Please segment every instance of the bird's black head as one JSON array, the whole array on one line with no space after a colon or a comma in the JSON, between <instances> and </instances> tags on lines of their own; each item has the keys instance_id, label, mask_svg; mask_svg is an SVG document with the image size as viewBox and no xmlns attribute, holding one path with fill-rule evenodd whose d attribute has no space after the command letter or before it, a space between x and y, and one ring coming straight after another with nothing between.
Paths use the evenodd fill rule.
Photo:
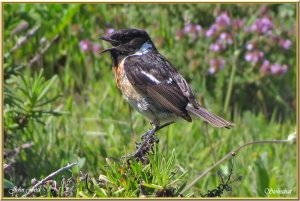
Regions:
<instances>
[{"instance_id":1,"label":"bird's black head","mask_svg":"<svg viewBox=\"0 0 300 201\"><path fill-rule=\"evenodd\" d=\"M113 52L117 52L118 54L127 55L128 55L140 49L142 45L146 42L153 44L147 32L143 30L139 29L136 29L130 28L128 29L124 29L116 31L107 36L104 36L99 39L101 39L109 42L113 47L105 50L102 52L106 52L109 51L113 53Z\"/></svg>"}]
</instances>

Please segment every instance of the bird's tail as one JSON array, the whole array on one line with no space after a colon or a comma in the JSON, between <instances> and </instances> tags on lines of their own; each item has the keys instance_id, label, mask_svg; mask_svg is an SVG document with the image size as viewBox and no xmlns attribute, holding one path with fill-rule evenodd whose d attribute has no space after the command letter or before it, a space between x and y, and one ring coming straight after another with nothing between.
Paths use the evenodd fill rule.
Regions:
<instances>
[{"instance_id":1,"label":"bird's tail","mask_svg":"<svg viewBox=\"0 0 300 201\"><path fill-rule=\"evenodd\" d=\"M227 121L224 119L210 112L204 108L200 106L199 108L195 108L191 105L187 105L186 110L210 124L215 127L221 127L230 128L235 125L231 122Z\"/></svg>"}]
</instances>

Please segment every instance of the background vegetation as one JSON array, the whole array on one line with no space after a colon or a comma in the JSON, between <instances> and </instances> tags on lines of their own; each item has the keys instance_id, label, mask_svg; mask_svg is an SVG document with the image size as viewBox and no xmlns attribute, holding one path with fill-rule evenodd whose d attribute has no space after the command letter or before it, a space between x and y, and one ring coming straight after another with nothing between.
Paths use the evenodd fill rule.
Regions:
<instances>
[{"instance_id":1,"label":"background vegetation","mask_svg":"<svg viewBox=\"0 0 300 201\"><path fill-rule=\"evenodd\" d=\"M181 189L219 159L241 144L255 140L274 139L286 139L296 128L296 4L243 4L239 5L203 4L157 4L12 4L4 3L4 132L5 196L20 196L25 194L20 190L10 191L15 187L27 189L54 171L70 163L79 162L71 170L58 175L39 189L35 196L123 196L178 196ZM134 162L130 166L120 157L135 151L135 141L139 141L140 134L146 131L150 126L148 121L135 111L131 111L115 85L109 55L99 55L99 51L109 47L97 38L116 30L129 27L134 27L147 30L160 52L170 60L191 85L195 92L198 100L213 112L233 121L236 127L229 129L216 129L206 125L200 121L189 123L182 121L168 127L156 133L161 140L155 149L155 154L150 156L150 165L144 166L140 163ZM249 147L235 156L232 179L242 176L242 180L231 184L231 189L224 190L224 196L245 197L265 197L296 196L296 146L292 144L263 144ZM230 160L212 171L181 196L200 196L217 187L221 183L219 174L228 175L233 163ZM267 188L291 190L291 194L267 194L263 191Z\"/></svg>"}]
</instances>

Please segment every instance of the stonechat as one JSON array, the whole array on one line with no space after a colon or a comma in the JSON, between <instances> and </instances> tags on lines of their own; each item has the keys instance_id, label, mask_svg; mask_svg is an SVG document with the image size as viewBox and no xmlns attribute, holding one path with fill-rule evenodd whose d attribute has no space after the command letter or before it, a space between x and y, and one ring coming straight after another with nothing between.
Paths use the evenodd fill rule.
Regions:
<instances>
[{"instance_id":1,"label":"stonechat","mask_svg":"<svg viewBox=\"0 0 300 201\"><path fill-rule=\"evenodd\" d=\"M183 77L164 56L160 54L146 31L139 29L123 29L114 32L109 35L99 38L110 43L112 47L101 52L110 52L112 60L112 66L117 86L121 91L127 102L134 108L149 119L154 128L146 133L143 139L149 139L158 130L174 122L180 117L189 122L192 121L191 115L197 117L215 127L221 127L230 128L234 124L210 112L199 104L195 98L194 92Z\"/></svg>"}]
</instances>

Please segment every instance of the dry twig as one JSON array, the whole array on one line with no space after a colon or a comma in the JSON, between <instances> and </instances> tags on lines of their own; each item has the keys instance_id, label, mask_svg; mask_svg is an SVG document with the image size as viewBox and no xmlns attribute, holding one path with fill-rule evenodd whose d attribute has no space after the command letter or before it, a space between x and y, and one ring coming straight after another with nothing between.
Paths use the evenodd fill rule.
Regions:
<instances>
[{"instance_id":1,"label":"dry twig","mask_svg":"<svg viewBox=\"0 0 300 201\"><path fill-rule=\"evenodd\" d=\"M38 25L29 31L28 32L26 35L18 40L15 45L11 50L10 53L12 53L16 51L18 49L24 44L39 30L40 26L41 25Z\"/></svg>"},{"instance_id":2,"label":"dry twig","mask_svg":"<svg viewBox=\"0 0 300 201\"><path fill-rule=\"evenodd\" d=\"M48 43L47 44L43 49L30 60L28 65L29 65L31 68L33 64L40 60L40 59L53 44L58 41L59 37L59 35L57 35Z\"/></svg>"},{"instance_id":3,"label":"dry twig","mask_svg":"<svg viewBox=\"0 0 300 201\"><path fill-rule=\"evenodd\" d=\"M73 166L77 165L77 161L76 163L68 164L67 166L63 167L56 171L52 173L34 185L27 193L22 196L22 197L26 197L32 195L38 187L42 185L47 181L51 179L62 172L67 170L73 167Z\"/></svg>"}]
</instances>

